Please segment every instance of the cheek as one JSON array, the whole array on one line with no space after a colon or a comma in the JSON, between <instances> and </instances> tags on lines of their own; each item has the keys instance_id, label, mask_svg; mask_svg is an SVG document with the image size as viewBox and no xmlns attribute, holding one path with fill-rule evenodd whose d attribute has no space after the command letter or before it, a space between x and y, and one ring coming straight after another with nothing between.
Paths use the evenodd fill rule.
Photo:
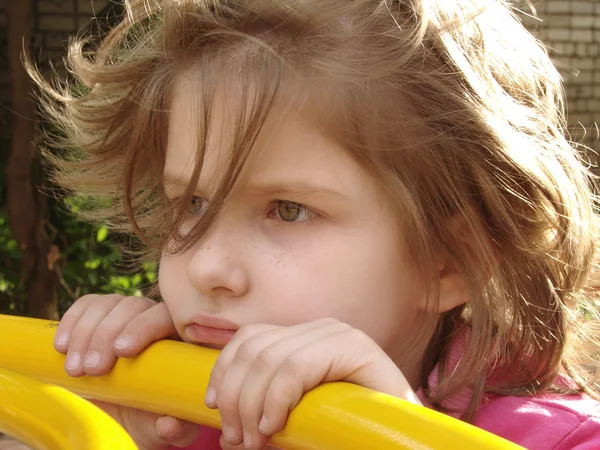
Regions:
<instances>
[{"instance_id":1,"label":"cheek","mask_svg":"<svg viewBox=\"0 0 600 450\"><path fill-rule=\"evenodd\" d=\"M298 253L293 253L295 259L291 260L284 255L279 257L279 267L271 266L273 276L265 278L261 289L255 292L256 321L288 326L310 322L326 317L331 317L362 331L372 339L395 361L411 360L413 349L421 349L419 345L423 322L418 307L424 296L415 276L397 262L379 259L349 258L347 253L344 258L322 250L312 258L298 259Z\"/></svg>"},{"instance_id":2,"label":"cheek","mask_svg":"<svg viewBox=\"0 0 600 450\"><path fill-rule=\"evenodd\" d=\"M396 333L403 322L407 323L414 314L415 307L419 302L407 271L403 270L400 257L378 243L364 238L345 236L345 239L335 238L319 240L319 247L307 246L290 247L289 251L281 252L274 258L276 262L266 260L259 266L268 268L259 272L263 278L261 293L262 301L270 303L265 309L271 321L281 325L287 325L315 320L324 317L332 317L360 329L379 341L378 336Z\"/></svg>"},{"instance_id":3,"label":"cheek","mask_svg":"<svg viewBox=\"0 0 600 450\"><path fill-rule=\"evenodd\" d=\"M176 256L162 257L160 261L158 275L158 283L161 296L169 308L173 310L172 306L180 299L185 298L187 286L189 286L189 282L187 281L186 260L184 256L178 255Z\"/></svg>"}]
</instances>

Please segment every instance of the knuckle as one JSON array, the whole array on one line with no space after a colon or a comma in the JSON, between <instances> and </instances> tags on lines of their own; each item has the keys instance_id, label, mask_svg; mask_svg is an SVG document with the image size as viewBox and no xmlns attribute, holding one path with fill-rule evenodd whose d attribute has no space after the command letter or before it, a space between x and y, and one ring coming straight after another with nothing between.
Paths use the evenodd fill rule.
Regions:
<instances>
[{"instance_id":1,"label":"knuckle","mask_svg":"<svg viewBox=\"0 0 600 450\"><path fill-rule=\"evenodd\" d=\"M344 330L343 331L347 333L352 340L356 342L359 342L366 345L372 345L374 342L366 333L358 329L349 327L348 329Z\"/></svg>"},{"instance_id":2,"label":"knuckle","mask_svg":"<svg viewBox=\"0 0 600 450\"><path fill-rule=\"evenodd\" d=\"M121 330L119 326L115 323L111 321L103 320L95 329L92 333L91 342L90 346L94 346L97 345L110 347L116 335L118 335Z\"/></svg>"},{"instance_id":3,"label":"knuckle","mask_svg":"<svg viewBox=\"0 0 600 450\"><path fill-rule=\"evenodd\" d=\"M251 361L255 359L258 353L258 351L256 347L251 340L245 340L238 348L235 357L239 360L246 362L247 361Z\"/></svg>"},{"instance_id":4,"label":"knuckle","mask_svg":"<svg viewBox=\"0 0 600 450\"><path fill-rule=\"evenodd\" d=\"M283 379L288 380L294 380L298 379L300 373L302 373L302 364L295 356L291 355L284 360L280 367L279 374Z\"/></svg>"},{"instance_id":5,"label":"knuckle","mask_svg":"<svg viewBox=\"0 0 600 450\"><path fill-rule=\"evenodd\" d=\"M142 297L132 296L123 297L120 301L131 307L148 307L149 305L146 299Z\"/></svg>"},{"instance_id":6,"label":"knuckle","mask_svg":"<svg viewBox=\"0 0 600 450\"><path fill-rule=\"evenodd\" d=\"M69 352L76 352L80 351L85 348L88 344L91 336L93 332L93 330L87 328L83 329L78 327L72 334L69 344Z\"/></svg>"},{"instance_id":7,"label":"knuckle","mask_svg":"<svg viewBox=\"0 0 600 450\"><path fill-rule=\"evenodd\" d=\"M128 329L134 328L134 329L149 333L153 332L155 328L155 324L152 323L152 318L145 314L138 314L133 317L130 321L127 326Z\"/></svg>"},{"instance_id":8,"label":"knuckle","mask_svg":"<svg viewBox=\"0 0 600 450\"><path fill-rule=\"evenodd\" d=\"M236 337L241 340L245 341L256 334L256 326L254 325L243 325L236 333Z\"/></svg>"},{"instance_id":9,"label":"knuckle","mask_svg":"<svg viewBox=\"0 0 600 450\"><path fill-rule=\"evenodd\" d=\"M112 296L108 296L100 297L99 295L99 299L90 303L86 312L91 312L95 314L106 315L119 303L120 299Z\"/></svg>"},{"instance_id":10,"label":"knuckle","mask_svg":"<svg viewBox=\"0 0 600 450\"><path fill-rule=\"evenodd\" d=\"M277 385L273 384L267 392L265 396L265 410L272 411L270 412L276 411L280 411L282 408L282 404L284 396L282 394L280 387L282 385Z\"/></svg>"},{"instance_id":11,"label":"knuckle","mask_svg":"<svg viewBox=\"0 0 600 450\"><path fill-rule=\"evenodd\" d=\"M256 401L246 392L242 391L239 398L238 403L238 407L241 420L250 415L248 413L256 409Z\"/></svg>"},{"instance_id":12,"label":"knuckle","mask_svg":"<svg viewBox=\"0 0 600 450\"><path fill-rule=\"evenodd\" d=\"M84 301L92 306L99 304L104 304L109 302L114 304L118 302L123 296L116 294L108 294L104 295L96 294L88 294L81 297L78 302Z\"/></svg>"},{"instance_id":13,"label":"knuckle","mask_svg":"<svg viewBox=\"0 0 600 450\"><path fill-rule=\"evenodd\" d=\"M226 390L221 389L217 396L217 406L221 414L227 417L234 417L238 409L238 402L237 397L232 394Z\"/></svg>"},{"instance_id":14,"label":"knuckle","mask_svg":"<svg viewBox=\"0 0 600 450\"><path fill-rule=\"evenodd\" d=\"M156 323L154 323L152 318L146 315L142 314L133 318L126 327L123 331L127 331L126 335L127 334L139 338L144 341L149 340L156 340L159 332L157 328Z\"/></svg>"},{"instance_id":15,"label":"knuckle","mask_svg":"<svg viewBox=\"0 0 600 450\"><path fill-rule=\"evenodd\" d=\"M276 364L276 359L273 351L268 348L266 348L259 351L256 356L253 363L259 370L263 370L274 367Z\"/></svg>"},{"instance_id":16,"label":"knuckle","mask_svg":"<svg viewBox=\"0 0 600 450\"><path fill-rule=\"evenodd\" d=\"M75 303L74 304L78 303L89 302L94 301L100 295L94 294L86 294L77 299Z\"/></svg>"},{"instance_id":17,"label":"knuckle","mask_svg":"<svg viewBox=\"0 0 600 450\"><path fill-rule=\"evenodd\" d=\"M319 323L325 326L330 326L342 323L337 320L331 317L325 317L323 318L318 319L318 323Z\"/></svg>"}]
</instances>

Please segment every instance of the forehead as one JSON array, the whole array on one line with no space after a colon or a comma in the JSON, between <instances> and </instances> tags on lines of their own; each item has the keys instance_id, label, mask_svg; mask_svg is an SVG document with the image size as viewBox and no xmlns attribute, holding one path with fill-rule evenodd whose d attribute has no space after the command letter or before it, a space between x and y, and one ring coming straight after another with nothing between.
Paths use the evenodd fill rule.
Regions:
<instances>
[{"instance_id":1,"label":"forehead","mask_svg":"<svg viewBox=\"0 0 600 450\"><path fill-rule=\"evenodd\" d=\"M245 166L238 184L243 187L249 183L260 183L267 180L271 183L292 184L315 180L334 189L355 189L359 186L364 186L367 175L346 150L310 120L310 110L290 107L275 107L262 127ZM172 179L188 180L192 174L198 153L199 125L204 115L202 111L205 106L199 96L198 82L188 76L180 76L174 86L169 116L168 144L165 168L165 175ZM236 123L242 116L240 112L248 109L236 94L240 91L239 86L227 84L222 86L216 93L210 109L209 125L202 170L198 186L209 191L219 185L225 169L230 162L235 139Z\"/></svg>"}]
</instances>

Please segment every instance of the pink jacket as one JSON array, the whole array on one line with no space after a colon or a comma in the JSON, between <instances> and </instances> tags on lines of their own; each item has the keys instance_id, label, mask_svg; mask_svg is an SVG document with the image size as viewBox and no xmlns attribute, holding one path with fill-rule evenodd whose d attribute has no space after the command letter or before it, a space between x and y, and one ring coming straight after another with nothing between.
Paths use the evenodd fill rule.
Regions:
<instances>
[{"instance_id":1,"label":"pink jacket","mask_svg":"<svg viewBox=\"0 0 600 450\"><path fill-rule=\"evenodd\" d=\"M600 450L600 403L584 395L563 396L555 394L544 394L536 397L490 396L485 397L473 421L474 425L531 450ZM198 440L187 450L219 450L220 430L203 427ZM471 395L467 390L443 404L458 412L450 415L459 416L466 408ZM456 364L463 353L466 342L466 336L455 340L450 351L449 364ZM429 384L433 389L437 384L437 366L429 377ZM425 399L420 395L423 404L427 406Z\"/></svg>"},{"instance_id":2,"label":"pink jacket","mask_svg":"<svg viewBox=\"0 0 600 450\"><path fill-rule=\"evenodd\" d=\"M534 397L525 397L490 395L485 396L472 423L477 427L497 435L531 450L600 450L600 402L583 395L542 394ZM468 341L468 333L462 333L455 338L450 349L448 360L448 368L453 369L463 355ZM444 402L444 406L457 412L449 415L459 417L467 409L471 393L467 390ZM434 389L438 380L438 368L436 367L429 377L429 386ZM426 400L420 395L423 404L427 406Z\"/></svg>"}]
</instances>

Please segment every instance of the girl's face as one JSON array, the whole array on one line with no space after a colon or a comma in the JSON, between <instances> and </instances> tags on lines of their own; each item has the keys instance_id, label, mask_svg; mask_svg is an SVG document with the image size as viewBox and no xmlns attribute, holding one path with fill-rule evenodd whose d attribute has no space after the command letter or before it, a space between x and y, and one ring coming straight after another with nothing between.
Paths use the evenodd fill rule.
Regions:
<instances>
[{"instance_id":1,"label":"girl's face","mask_svg":"<svg viewBox=\"0 0 600 450\"><path fill-rule=\"evenodd\" d=\"M238 325L263 323L286 326L331 317L362 330L378 343L396 362L410 381L418 378L420 360L429 336L422 332L425 300L422 280L408 258L398 231L397 220L377 182L341 147L300 116L288 116L261 136L230 199L208 233L189 250L179 254L162 256L159 275L160 290L183 340L193 342L194 338L186 332L186 326L207 315L228 320ZM182 80L173 97L165 172L166 194L174 198L182 194L191 175L197 148L193 116L194 103ZM226 126L227 108L222 105L215 111L203 169L190 210L190 222L202 212L218 180L229 139Z\"/></svg>"}]
</instances>

